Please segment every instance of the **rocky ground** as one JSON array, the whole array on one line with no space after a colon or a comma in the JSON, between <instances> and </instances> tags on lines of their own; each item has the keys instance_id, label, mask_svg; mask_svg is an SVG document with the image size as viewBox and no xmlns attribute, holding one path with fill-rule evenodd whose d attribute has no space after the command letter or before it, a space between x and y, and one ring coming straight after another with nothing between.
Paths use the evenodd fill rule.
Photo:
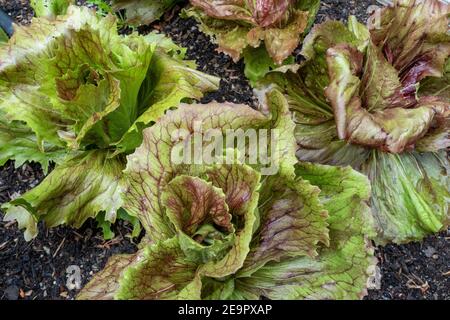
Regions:
<instances>
[{"instance_id":1,"label":"rocky ground","mask_svg":"<svg viewBox=\"0 0 450 320\"><path fill-rule=\"evenodd\" d=\"M78 291L69 285L67 276L75 270L79 270L83 286L94 273L102 269L109 256L118 253L134 252L137 246L130 237L132 227L123 221L114 226L116 237L109 241L103 241L101 233L92 221L88 221L82 229L78 230L64 227L60 227L49 230L40 226L39 236L30 242L25 242L16 224L0 222L0 299L72 299ZM382 275L381 290L371 290L367 299L450 299L450 230L439 235L429 237L422 242L405 245L389 245L377 250ZM207 96L201 101L206 102L214 100L243 103L254 105L255 101L250 87L244 77L242 63L234 64L228 56L217 53L207 37L200 33L194 21L178 18L179 7L166 15L162 21L139 31L145 32L151 29L157 29L167 34L177 43L188 48L188 58L197 60L200 70L222 77L220 90ZM10 162L0 168L0 203L3 203L38 184L44 177L41 169L36 164L26 164L18 168L14 168L14 163ZM345 19L352 14L357 16L361 22L367 19L369 6L377 4L375 0L323 0L321 10L317 18L317 23L326 19ZM16 23L27 24L33 15L28 0L0 0L0 8L9 14Z\"/></svg>"}]
</instances>

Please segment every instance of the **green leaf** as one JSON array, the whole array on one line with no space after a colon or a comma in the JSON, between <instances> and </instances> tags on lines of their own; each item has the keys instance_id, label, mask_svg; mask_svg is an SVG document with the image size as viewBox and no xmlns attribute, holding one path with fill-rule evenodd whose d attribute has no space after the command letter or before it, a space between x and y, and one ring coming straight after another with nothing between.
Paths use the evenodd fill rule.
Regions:
<instances>
[{"instance_id":1,"label":"green leaf","mask_svg":"<svg viewBox=\"0 0 450 320\"><path fill-rule=\"evenodd\" d=\"M253 86L268 73L278 67L273 61L263 46L256 48L252 48L250 47L245 49L243 55L245 63L245 74L248 79ZM290 56L283 63L283 65L289 65L294 63L295 61L294 57Z\"/></svg>"},{"instance_id":2,"label":"green leaf","mask_svg":"<svg viewBox=\"0 0 450 320\"><path fill-rule=\"evenodd\" d=\"M114 238L115 236L115 234L111 228L111 222L106 220L105 219L105 213L101 212L103 213L99 213L95 218L97 223L97 226L101 228L102 229L103 237L106 240L110 240Z\"/></svg>"},{"instance_id":3,"label":"green leaf","mask_svg":"<svg viewBox=\"0 0 450 320\"><path fill-rule=\"evenodd\" d=\"M196 280L194 280L197 268L197 264L186 259L176 237L150 246L144 249L138 262L128 267L123 273L123 277L119 283L119 287L115 295L115 299L140 300L150 300L177 299L180 294L186 299L195 299L200 297L200 291L196 285L191 283Z\"/></svg>"},{"instance_id":4,"label":"green leaf","mask_svg":"<svg viewBox=\"0 0 450 320\"><path fill-rule=\"evenodd\" d=\"M133 227L131 234L131 238L135 238L139 236L141 232L141 225L139 221L136 217L130 216L124 209L120 208L117 212L117 220L121 220L129 222ZM95 218L98 226L102 229L104 239L107 240L113 239L115 236L115 234L111 228L113 222L106 220L105 212L100 212Z\"/></svg>"},{"instance_id":5,"label":"green leaf","mask_svg":"<svg viewBox=\"0 0 450 320\"><path fill-rule=\"evenodd\" d=\"M367 174L372 183L373 195L371 202L378 227L381 231L376 241L383 244L389 241L397 243L419 240L429 234L438 232L448 226L449 220L450 183L449 174L450 167L445 151L438 153L427 152L422 154L414 152L399 154L390 154L373 151L369 160L363 167L363 172Z\"/></svg>"},{"instance_id":6,"label":"green leaf","mask_svg":"<svg viewBox=\"0 0 450 320\"><path fill-rule=\"evenodd\" d=\"M102 271L96 274L84 287L77 296L77 300L113 300L120 286L119 281L123 275L126 268L137 264L144 256L144 251L141 250L134 254L119 254L111 257Z\"/></svg>"},{"instance_id":7,"label":"green leaf","mask_svg":"<svg viewBox=\"0 0 450 320\"><path fill-rule=\"evenodd\" d=\"M126 10L126 23L133 26L147 25L159 19L163 14L169 10L176 4L181 1L179 0L118 0L112 0L112 7L114 11Z\"/></svg>"},{"instance_id":8,"label":"green leaf","mask_svg":"<svg viewBox=\"0 0 450 320\"><path fill-rule=\"evenodd\" d=\"M329 214L330 243L329 247L323 245L319 252L319 256L315 259L308 257L293 258L267 264L249 277L239 278L235 283L237 295L249 299L254 299L262 296L272 299L358 299L365 295L367 286L375 271L376 260L373 256L373 250L365 236L374 236L374 231L370 212L364 201L368 200L370 188L366 177L348 168L343 168L301 163L295 168L298 176L309 180L312 185L316 185L321 189L320 198Z\"/></svg>"},{"instance_id":9,"label":"green leaf","mask_svg":"<svg viewBox=\"0 0 450 320\"><path fill-rule=\"evenodd\" d=\"M4 45L3 44L8 42L9 40L9 38L5 31L1 28L0 29L0 45Z\"/></svg>"},{"instance_id":10,"label":"green leaf","mask_svg":"<svg viewBox=\"0 0 450 320\"><path fill-rule=\"evenodd\" d=\"M76 2L73 0L30 0L30 4L34 11L37 17L43 17L54 18L60 15L65 15L69 6Z\"/></svg>"},{"instance_id":11,"label":"green leaf","mask_svg":"<svg viewBox=\"0 0 450 320\"><path fill-rule=\"evenodd\" d=\"M65 151L59 147L46 143L43 145L39 146L37 142L36 137L30 129L20 122L6 123L0 120L0 166L4 165L7 161L11 159L15 160L15 167L18 168L27 161L31 161L39 163L42 167L45 174L47 174L50 162L54 162L58 163L62 162L66 155Z\"/></svg>"},{"instance_id":12,"label":"green leaf","mask_svg":"<svg viewBox=\"0 0 450 320\"><path fill-rule=\"evenodd\" d=\"M120 152L131 152L142 143L142 130L158 120L168 109L176 107L183 101L187 99L198 99L202 98L205 92L217 90L219 86L219 79L195 70L195 63L181 60L177 54L173 57L165 53L158 50L153 56L147 76L141 88L139 95L139 116L124 134L122 138L116 144ZM172 50L171 46L167 47L167 44L163 44L163 51Z\"/></svg>"},{"instance_id":13,"label":"green leaf","mask_svg":"<svg viewBox=\"0 0 450 320\"><path fill-rule=\"evenodd\" d=\"M139 219L130 215L122 208L120 208L117 213L117 218L128 222L133 226L133 231L132 229L131 237L134 238L138 237L141 233L142 229Z\"/></svg>"},{"instance_id":14,"label":"green leaf","mask_svg":"<svg viewBox=\"0 0 450 320\"><path fill-rule=\"evenodd\" d=\"M114 222L116 218L116 212L121 206L120 194L121 190L119 183L125 163L120 158L108 159L108 152L98 151L88 151L65 161L54 169L38 186L16 199L3 206L6 210L5 220L13 220L20 214L28 218L30 222L32 216L35 221L44 221L49 228L63 224L67 224L79 228L89 218L93 218L101 211L105 211L106 220ZM27 232L35 233L31 231L35 226L27 226Z\"/></svg>"}]
</instances>

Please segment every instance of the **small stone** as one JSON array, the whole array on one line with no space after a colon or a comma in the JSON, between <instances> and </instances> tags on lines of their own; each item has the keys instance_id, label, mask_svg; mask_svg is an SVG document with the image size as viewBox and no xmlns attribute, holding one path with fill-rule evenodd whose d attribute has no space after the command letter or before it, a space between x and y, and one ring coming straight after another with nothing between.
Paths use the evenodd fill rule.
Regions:
<instances>
[{"instance_id":1,"label":"small stone","mask_svg":"<svg viewBox=\"0 0 450 320\"><path fill-rule=\"evenodd\" d=\"M19 296L19 287L18 287L14 285L7 287L5 291L5 294L8 300L17 300Z\"/></svg>"},{"instance_id":2,"label":"small stone","mask_svg":"<svg viewBox=\"0 0 450 320\"><path fill-rule=\"evenodd\" d=\"M44 252L48 255L50 255L50 248L49 248L45 246L43 246L43 248Z\"/></svg>"},{"instance_id":3,"label":"small stone","mask_svg":"<svg viewBox=\"0 0 450 320\"><path fill-rule=\"evenodd\" d=\"M436 252L436 250L432 247L429 246L423 250L423 252L427 258L431 258Z\"/></svg>"},{"instance_id":4,"label":"small stone","mask_svg":"<svg viewBox=\"0 0 450 320\"><path fill-rule=\"evenodd\" d=\"M432 258L435 260L439 259L439 256L437 254L433 254L435 255L432 255Z\"/></svg>"}]
</instances>

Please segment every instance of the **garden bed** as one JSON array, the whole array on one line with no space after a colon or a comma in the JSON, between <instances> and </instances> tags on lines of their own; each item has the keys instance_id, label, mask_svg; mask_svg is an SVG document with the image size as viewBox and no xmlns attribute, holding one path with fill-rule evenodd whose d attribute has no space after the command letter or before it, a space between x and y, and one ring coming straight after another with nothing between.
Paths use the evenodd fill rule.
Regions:
<instances>
[{"instance_id":1,"label":"garden bed","mask_svg":"<svg viewBox=\"0 0 450 320\"><path fill-rule=\"evenodd\" d=\"M0 222L0 299L73 299L77 292L66 287L67 275L66 270L71 264L80 267L83 285L89 281L93 274L102 269L110 256L117 253L129 253L137 250L136 243L130 236L133 227L121 220L114 226L115 238L109 241L104 241L100 230L96 228L94 221L89 221L79 230L63 227L48 230L40 226L38 237L27 243L15 223ZM429 237L422 242L405 245L389 245L377 250L382 277L380 290L371 290L367 299L450 299L450 230L435 236ZM219 90L204 97L201 102L218 101L223 101L256 105L256 100L248 83L243 74L243 63L236 64L228 57L215 51L215 47L204 34L200 33L193 19L184 20L178 17L179 6L158 22L139 31L144 33L156 28L168 35L178 44L187 48L187 57L197 61L199 70L222 78ZM39 166L34 164L25 164L15 170L14 163L10 162L0 169L0 203L4 203L38 184L44 176ZM317 18L318 22L327 19L345 19L352 14L357 16L360 21L366 21L369 7L377 2L364 0L352 1L336 1L324 0ZM0 0L0 7L5 11L18 23L28 24L33 14L26 0Z\"/></svg>"}]
</instances>

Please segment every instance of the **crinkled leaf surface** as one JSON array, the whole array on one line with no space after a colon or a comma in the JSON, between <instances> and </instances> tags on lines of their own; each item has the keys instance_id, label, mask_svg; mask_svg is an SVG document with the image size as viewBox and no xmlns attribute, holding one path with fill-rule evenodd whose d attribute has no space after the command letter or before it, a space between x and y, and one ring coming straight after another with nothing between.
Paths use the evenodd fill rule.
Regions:
<instances>
[{"instance_id":1,"label":"crinkled leaf surface","mask_svg":"<svg viewBox=\"0 0 450 320\"><path fill-rule=\"evenodd\" d=\"M55 168L38 186L16 199L3 206L6 210L5 220L12 220L21 215L29 220L33 219L35 224L39 221L43 221L50 227L66 224L79 227L89 218L94 217L99 211L105 211L105 216L108 221L114 222L116 218L116 212L122 205L120 196L121 190L119 183L124 167L124 160L118 157L109 160L107 153L102 151L90 151L74 157L65 161ZM36 226L26 225L28 234Z\"/></svg>"},{"instance_id":2,"label":"crinkled leaf surface","mask_svg":"<svg viewBox=\"0 0 450 320\"><path fill-rule=\"evenodd\" d=\"M116 299L137 299L141 300L176 299L184 289L193 290L188 287L194 280L197 267L197 264L189 261L184 255L176 238L154 244L143 250L142 255L137 262L126 269L119 284L119 289L115 295ZM189 292L194 296L196 290ZM198 289L197 294L199 298L200 291Z\"/></svg>"},{"instance_id":3,"label":"crinkled leaf surface","mask_svg":"<svg viewBox=\"0 0 450 320\"><path fill-rule=\"evenodd\" d=\"M299 44L302 38L302 34L311 26L320 5L320 1L313 0L307 1L297 0L226 1L206 0L192 0L191 4L195 7L184 12L185 16L195 18L200 24L200 30L209 35L219 46L218 50L231 56L235 62L243 56L248 58L250 53L246 52L252 48L265 47L270 59L264 59L255 64L253 59L248 59L250 64L246 69L246 74L251 76L250 80L255 81L262 77L273 64L280 65L287 59Z\"/></svg>"},{"instance_id":4,"label":"crinkled leaf surface","mask_svg":"<svg viewBox=\"0 0 450 320\"><path fill-rule=\"evenodd\" d=\"M6 123L0 120L0 165L4 165L7 161L11 159L15 160L15 168L19 167L27 161L31 161L39 163L42 167L45 174L48 172L50 162L60 163L66 157L66 152L62 148L46 143L40 147L36 141L36 137L30 129L20 122Z\"/></svg>"},{"instance_id":5,"label":"crinkled leaf surface","mask_svg":"<svg viewBox=\"0 0 450 320\"><path fill-rule=\"evenodd\" d=\"M7 46L3 47L1 51L0 80L1 94L0 107L5 114L6 119L24 121L35 133L39 141L43 140L58 145L63 145L64 141L71 147L75 148L84 143L89 144L94 143L101 148L118 140L135 119L137 112L137 96L141 84L145 77L153 49L143 38L135 36L125 39L118 35L115 20L112 16L100 18L86 8L71 7L69 15L54 21L43 18L35 19L30 26L19 27ZM124 80L132 78L132 82Z\"/></svg>"},{"instance_id":6,"label":"crinkled leaf surface","mask_svg":"<svg viewBox=\"0 0 450 320\"><path fill-rule=\"evenodd\" d=\"M209 129L217 129L221 135L228 129L242 129L263 126L268 120L260 113L245 106L235 106L224 104L219 106L213 103L205 106L197 105L180 105L180 112L171 112L162 118L152 127L144 131L144 141L134 154L128 157L128 163L125 172L125 179L127 183L127 190L125 196L125 209L130 213L140 218L145 229L155 241L173 236L174 230L165 214L165 208L160 201L163 188L177 175L183 174L191 170L190 165L176 164L172 160L173 149L178 146L177 135L185 138L195 133L194 129L205 131Z\"/></svg>"},{"instance_id":7,"label":"crinkled leaf surface","mask_svg":"<svg viewBox=\"0 0 450 320\"><path fill-rule=\"evenodd\" d=\"M237 279L235 285L237 293L243 298L254 299L264 296L271 299L358 299L365 295L368 281L375 270L376 260L373 256L373 249L365 237L375 235L369 210L364 201L369 200L370 188L367 178L349 168L343 168L303 163L296 166L296 173L321 189L319 196L329 215L330 247L322 246L316 259L309 257L293 258L267 264L254 273L251 277L244 277Z\"/></svg>"},{"instance_id":8,"label":"crinkled leaf surface","mask_svg":"<svg viewBox=\"0 0 450 320\"><path fill-rule=\"evenodd\" d=\"M415 152L409 152L401 154L391 154L373 151L368 161L363 167L362 171L367 174L372 183L373 195L371 202L378 228L382 230L378 238L378 242L383 243L389 240L399 243L410 241L419 240L431 233L436 233L448 226L450 220L448 216L450 191L449 163L445 150L438 153L427 152L422 154Z\"/></svg>"}]
</instances>

